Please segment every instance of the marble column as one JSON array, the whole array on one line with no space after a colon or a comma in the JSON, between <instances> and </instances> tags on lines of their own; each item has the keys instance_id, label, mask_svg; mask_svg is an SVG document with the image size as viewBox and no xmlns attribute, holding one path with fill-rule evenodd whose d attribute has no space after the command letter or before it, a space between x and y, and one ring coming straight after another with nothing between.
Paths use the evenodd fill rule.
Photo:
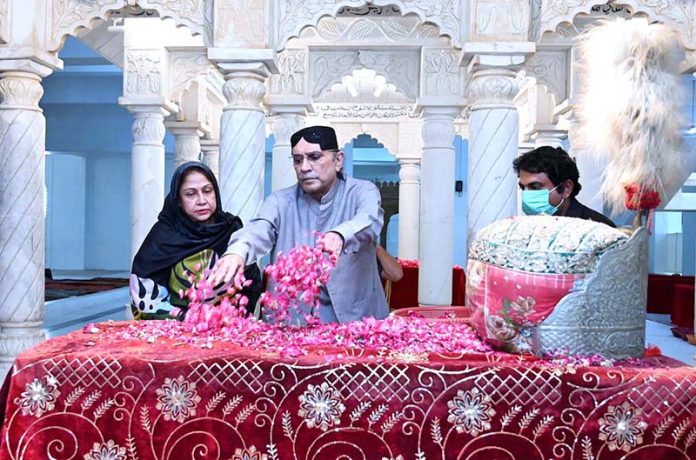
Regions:
<instances>
[{"instance_id":1,"label":"marble column","mask_svg":"<svg viewBox=\"0 0 696 460\"><path fill-rule=\"evenodd\" d=\"M202 162L211 169L219 182L219 155L220 151L219 140L215 139L204 139L200 141L202 156Z\"/></svg>"},{"instance_id":2,"label":"marble column","mask_svg":"<svg viewBox=\"0 0 696 460\"><path fill-rule=\"evenodd\" d=\"M271 106L270 110L273 114L273 131L275 139L272 154L272 191L274 191L294 185L297 181L296 176L291 158L291 149L290 138L292 134L300 129L304 126L305 114L306 109L302 106L296 111L279 111L275 108Z\"/></svg>"},{"instance_id":3,"label":"marble column","mask_svg":"<svg viewBox=\"0 0 696 460\"><path fill-rule=\"evenodd\" d=\"M419 251L419 305L451 305L454 231L455 151L453 144L454 136L454 118L460 113L457 107L441 107L423 106L421 189Z\"/></svg>"},{"instance_id":4,"label":"marble column","mask_svg":"<svg viewBox=\"0 0 696 460\"><path fill-rule=\"evenodd\" d=\"M203 133L199 128L198 123L176 122L166 122L165 126L175 136L174 153L174 160L173 164L175 169L182 164L189 161L199 161L201 152L201 144L200 139Z\"/></svg>"},{"instance_id":5,"label":"marble column","mask_svg":"<svg viewBox=\"0 0 696 460\"><path fill-rule=\"evenodd\" d=\"M0 312L0 379L7 374L18 354L44 340L46 336L42 328L44 316L45 218L44 212L45 144L45 118L38 104L43 94L40 75L25 71L5 71L0 74L0 284L3 288Z\"/></svg>"},{"instance_id":6,"label":"marble column","mask_svg":"<svg viewBox=\"0 0 696 460\"><path fill-rule=\"evenodd\" d=\"M563 148L563 141L569 136L566 130L558 128L554 125L547 125L549 126L535 127L529 138L534 142L534 147L537 148L543 146L559 147Z\"/></svg>"},{"instance_id":7,"label":"marble column","mask_svg":"<svg viewBox=\"0 0 696 460\"><path fill-rule=\"evenodd\" d=\"M420 159L399 158L399 200L398 257L402 259L419 259L420 210L420 196L421 192L420 179Z\"/></svg>"},{"instance_id":8,"label":"marble column","mask_svg":"<svg viewBox=\"0 0 696 460\"><path fill-rule=\"evenodd\" d=\"M165 133L164 118L170 113L160 106L128 106L129 110L133 113L135 119L132 126L132 133L134 140L131 157L131 260L137 252L146 236L156 221L163 204L165 193L165 149L163 143Z\"/></svg>"},{"instance_id":9,"label":"marble column","mask_svg":"<svg viewBox=\"0 0 696 460\"><path fill-rule=\"evenodd\" d=\"M243 222L249 222L256 214L264 198L265 136L265 115L261 102L266 90L264 85L265 77L254 72L234 71L225 75L226 82L223 87L223 92L227 100L221 119L220 142L219 175L223 209L241 218Z\"/></svg>"},{"instance_id":10,"label":"marble column","mask_svg":"<svg viewBox=\"0 0 696 460\"><path fill-rule=\"evenodd\" d=\"M601 192L602 185L604 178L604 172L606 168L606 161L593 154L590 150L581 146L581 142L577 139L577 125L573 115L571 117L569 134L570 148L569 155L575 159L580 174L579 183L583 186L576 198L585 205L602 213L604 206L604 201Z\"/></svg>"},{"instance_id":11,"label":"marble column","mask_svg":"<svg viewBox=\"0 0 696 460\"><path fill-rule=\"evenodd\" d=\"M512 164L518 152L519 131L517 110L513 100L518 91L516 73L508 68L480 68L473 73L469 89L472 111L469 124L470 136L468 158L468 236L469 242L481 228L493 222L516 214L517 206L517 181Z\"/></svg>"}]
</instances>

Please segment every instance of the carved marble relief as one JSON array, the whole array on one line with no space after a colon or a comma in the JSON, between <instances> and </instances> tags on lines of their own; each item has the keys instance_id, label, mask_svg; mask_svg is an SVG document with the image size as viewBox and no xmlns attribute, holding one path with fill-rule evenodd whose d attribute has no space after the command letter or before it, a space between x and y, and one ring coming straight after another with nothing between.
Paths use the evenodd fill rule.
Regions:
<instances>
[{"instance_id":1,"label":"carved marble relief","mask_svg":"<svg viewBox=\"0 0 696 460\"><path fill-rule=\"evenodd\" d=\"M216 10L214 38L216 46L233 45L242 45L249 48L267 47L266 32L267 27L265 9L265 0L217 0L215 6Z\"/></svg>"},{"instance_id":2,"label":"carved marble relief","mask_svg":"<svg viewBox=\"0 0 696 460\"><path fill-rule=\"evenodd\" d=\"M459 53L453 49L423 49L423 74L422 79L423 91L423 95L432 96L462 96L462 86L461 69L459 65Z\"/></svg>"},{"instance_id":3,"label":"carved marble relief","mask_svg":"<svg viewBox=\"0 0 696 460\"><path fill-rule=\"evenodd\" d=\"M182 94L196 77L205 74L214 69L204 54L195 55L187 54L183 55L179 55L175 53L170 53L169 71L170 69L169 78L170 98L175 101L180 101Z\"/></svg>"},{"instance_id":4,"label":"carved marble relief","mask_svg":"<svg viewBox=\"0 0 696 460\"><path fill-rule=\"evenodd\" d=\"M528 27L530 19L530 8L528 0L475 0L473 7L472 21L473 37L486 37L490 39L513 40L526 40L528 36Z\"/></svg>"},{"instance_id":5,"label":"carved marble relief","mask_svg":"<svg viewBox=\"0 0 696 460\"><path fill-rule=\"evenodd\" d=\"M349 41L357 43L372 43L376 40L383 40L390 43L402 43L409 40L420 40L430 38L437 38L440 34L438 27L431 24L425 24L418 18L413 16L405 17L366 17L362 18L328 17L321 18L316 25L315 35L329 43L339 43ZM312 32L308 32L301 35L304 36Z\"/></svg>"},{"instance_id":6,"label":"carved marble relief","mask_svg":"<svg viewBox=\"0 0 696 460\"><path fill-rule=\"evenodd\" d=\"M345 51L313 51L310 55L310 67L312 94L313 98L318 98L334 84L340 82L342 77L350 74L354 69L367 68L375 71L396 86L397 90L410 99L415 100L417 94L418 78L418 51L391 51L347 50Z\"/></svg>"},{"instance_id":7,"label":"carved marble relief","mask_svg":"<svg viewBox=\"0 0 696 460\"><path fill-rule=\"evenodd\" d=\"M685 47L690 50L696 50L696 4L690 0L622 0L622 3L631 6L636 13L644 13L648 15L651 20L663 22L671 25L680 33Z\"/></svg>"},{"instance_id":8,"label":"carved marble relief","mask_svg":"<svg viewBox=\"0 0 696 460\"><path fill-rule=\"evenodd\" d=\"M364 37L380 29L389 34L408 34L407 30L401 29L400 25L393 25L394 30L385 30L382 25L385 21L375 19L395 15L396 10L405 15L413 13L419 17L420 21L436 25L442 33L450 36L455 45L460 45L462 40L462 6L466 3L462 0L373 0L369 6L365 6L363 0L285 0L279 4L278 21L277 49L282 49L291 37L296 37L304 27L317 25L321 17L326 16L335 17L339 15L365 18L365 21L357 21L351 33L359 37ZM329 36L335 36L346 31L336 29L328 31Z\"/></svg>"},{"instance_id":9,"label":"carved marble relief","mask_svg":"<svg viewBox=\"0 0 696 460\"><path fill-rule=\"evenodd\" d=\"M385 77L387 81L395 85L398 90L411 99L415 99L417 93L418 71L418 55L416 51L400 51L396 52L392 51L371 51L367 50L358 52L359 60L364 67L374 70Z\"/></svg>"},{"instance_id":10,"label":"carved marble relief","mask_svg":"<svg viewBox=\"0 0 696 460\"><path fill-rule=\"evenodd\" d=\"M277 64L279 71L279 75L272 75L270 79L270 92L274 94L299 95L304 95L305 91L305 79L306 51L302 49L287 49L277 55Z\"/></svg>"},{"instance_id":11,"label":"carved marble relief","mask_svg":"<svg viewBox=\"0 0 696 460\"><path fill-rule=\"evenodd\" d=\"M51 17L51 39L49 45L49 51L56 51L61 47L63 37L67 35L72 34L80 27L88 27L92 20L101 18L104 19L110 10L117 10L127 6L127 0L53 0L50 11Z\"/></svg>"},{"instance_id":12,"label":"carved marble relief","mask_svg":"<svg viewBox=\"0 0 696 460\"><path fill-rule=\"evenodd\" d=\"M540 39L544 32L551 31L570 39L580 33L573 23L575 18L579 15L590 17L594 20L610 17L630 17L633 13L633 9L625 4L629 2L622 1L620 5L604 1L590 0L532 0L532 20L530 36L531 41Z\"/></svg>"},{"instance_id":13,"label":"carved marble relief","mask_svg":"<svg viewBox=\"0 0 696 460\"><path fill-rule=\"evenodd\" d=\"M125 89L128 94L151 95L159 95L162 89L161 76L161 53L158 51L142 51L128 50L126 53L126 78Z\"/></svg>"},{"instance_id":14,"label":"carved marble relief","mask_svg":"<svg viewBox=\"0 0 696 460\"><path fill-rule=\"evenodd\" d=\"M557 104L568 98L567 83L568 55L568 50L562 50L546 51L538 51L538 52L526 60L524 67L528 74L535 77L539 83L543 84L555 95Z\"/></svg>"},{"instance_id":15,"label":"carved marble relief","mask_svg":"<svg viewBox=\"0 0 696 460\"><path fill-rule=\"evenodd\" d=\"M139 5L144 8L150 8L155 9L159 12L159 16L163 18L171 17L175 20L177 24L186 25L193 33L201 35L207 39L208 37L207 30L211 27L210 7L212 0L179 0L175 1L169 0L138 0Z\"/></svg>"},{"instance_id":16,"label":"carved marble relief","mask_svg":"<svg viewBox=\"0 0 696 460\"><path fill-rule=\"evenodd\" d=\"M419 118L413 112L413 107L409 104L314 104L316 112L321 114L322 118L329 119L382 119L386 120L400 118Z\"/></svg>"}]
</instances>

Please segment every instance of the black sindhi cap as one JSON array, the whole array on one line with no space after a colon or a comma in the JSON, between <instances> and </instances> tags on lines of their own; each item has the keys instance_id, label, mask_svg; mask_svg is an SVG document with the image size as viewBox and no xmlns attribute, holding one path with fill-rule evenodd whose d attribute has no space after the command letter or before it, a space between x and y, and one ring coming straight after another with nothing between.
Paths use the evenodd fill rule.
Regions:
<instances>
[{"instance_id":1,"label":"black sindhi cap","mask_svg":"<svg viewBox=\"0 0 696 460\"><path fill-rule=\"evenodd\" d=\"M339 150L336 134L333 128L326 126L311 126L302 129L294 133L291 137L291 147L294 147L303 137L308 143L319 144L322 151L325 150Z\"/></svg>"}]
</instances>

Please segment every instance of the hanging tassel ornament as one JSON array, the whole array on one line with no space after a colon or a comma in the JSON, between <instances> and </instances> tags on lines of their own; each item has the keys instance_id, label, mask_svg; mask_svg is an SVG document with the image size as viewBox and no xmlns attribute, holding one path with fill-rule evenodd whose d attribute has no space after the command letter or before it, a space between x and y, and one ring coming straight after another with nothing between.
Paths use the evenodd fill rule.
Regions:
<instances>
[{"instance_id":1,"label":"hanging tassel ornament","mask_svg":"<svg viewBox=\"0 0 696 460\"><path fill-rule=\"evenodd\" d=\"M686 125L680 105L683 100L679 66L684 54L675 31L665 25L648 23L646 19L639 19L608 21L588 31L580 40L581 65L583 80L577 108L580 144L606 164L601 192L612 213L628 210L637 210L639 222L662 203L667 203L682 185L688 175L682 141L682 128Z\"/></svg>"}]
</instances>

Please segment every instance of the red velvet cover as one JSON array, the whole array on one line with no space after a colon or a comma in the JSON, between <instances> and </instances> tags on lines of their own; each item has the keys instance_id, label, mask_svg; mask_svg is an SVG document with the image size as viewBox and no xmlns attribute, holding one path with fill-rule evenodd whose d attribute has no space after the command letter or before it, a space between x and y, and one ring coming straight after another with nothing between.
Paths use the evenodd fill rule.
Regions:
<instances>
[{"instance_id":1,"label":"red velvet cover","mask_svg":"<svg viewBox=\"0 0 696 460\"><path fill-rule=\"evenodd\" d=\"M289 360L216 342L210 350L168 340L163 343L115 339L94 343L97 335L78 332L45 342L18 357L6 390L0 459L225 459L482 459L646 459L696 459L696 370L660 356L637 364L607 368L552 367L536 358L502 354L438 355L413 355L386 351L318 349L305 358ZM115 333L125 323L99 326Z\"/></svg>"},{"instance_id":2,"label":"red velvet cover","mask_svg":"<svg viewBox=\"0 0 696 460\"><path fill-rule=\"evenodd\" d=\"M392 283L392 288L389 306L392 309L411 308L419 306L418 299L418 276L419 268L416 266L402 266L404 277L398 282ZM459 306L465 305L465 297L466 281L464 271L462 267L456 266L452 268L452 305Z\"/></svg>"}]
</instances>

